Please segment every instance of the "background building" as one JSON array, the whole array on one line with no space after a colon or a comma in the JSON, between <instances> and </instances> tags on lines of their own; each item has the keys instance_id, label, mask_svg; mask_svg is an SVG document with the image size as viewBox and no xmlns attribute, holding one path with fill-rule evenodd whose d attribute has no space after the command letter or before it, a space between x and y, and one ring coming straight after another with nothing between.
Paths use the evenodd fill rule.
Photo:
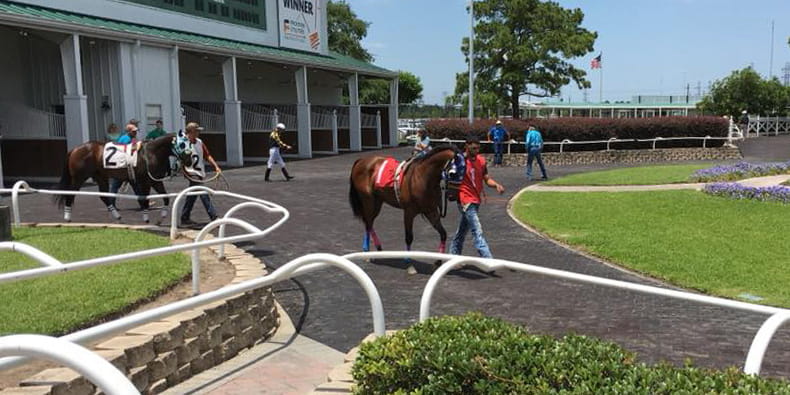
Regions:
<instances>
[{"instance_id":1,"label":"background building","mask_svg":"<svg viewBox=\"0 0 790 395\"><path fill-rule=\"evenodd\" d=\"M0 49L6 54L0 61L3 88L0 92L0 122L2 169L7 178L31 178L59 176L68 149L89 140L105 140L108 125L115 122L121 129L131 117L141 120L141 133L149 131L158 118L169 131L181 129L185 121L198 121L207 129L202 135L217 159L231 166L242 166L245 160L262 160L268 153L267 134L278 120L287 125L286 139L300 157L397 144L397 73L328 51L325 0L0 0ZM360 78L382 78L391 81L390 105L367 106L358 102L358 82ZM348 105L343 104L343 88L349 92Z\"/></svg>"}]
</instances>

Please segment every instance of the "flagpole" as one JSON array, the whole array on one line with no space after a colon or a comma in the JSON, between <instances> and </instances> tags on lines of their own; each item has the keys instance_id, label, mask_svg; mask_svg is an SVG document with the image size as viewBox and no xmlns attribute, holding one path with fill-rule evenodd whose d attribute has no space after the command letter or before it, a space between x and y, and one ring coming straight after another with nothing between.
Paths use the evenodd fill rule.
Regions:
<instances>
[{"instance_id":1,"label":"flagpole","mask_svg":"<svg viewBox=\"0 0 790 395\"><path fill-rule=\"evenodd\" d=\"M602 67L599 67L599 103L603 103L602 96L603 76Z\"/></svg>"}]
</instances>

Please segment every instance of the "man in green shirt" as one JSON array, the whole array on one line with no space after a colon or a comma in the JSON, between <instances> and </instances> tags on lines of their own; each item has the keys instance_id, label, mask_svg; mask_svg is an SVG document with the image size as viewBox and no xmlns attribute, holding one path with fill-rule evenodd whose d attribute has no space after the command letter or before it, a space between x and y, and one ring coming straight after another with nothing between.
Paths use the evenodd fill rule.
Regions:
<instances>
[{"instance_id":1,"label":"man in green shirt","mask_svg":"<svg viewBox=\"0 0 790 395\"><path fill-rule=\"evenodd\" d=\"M168 133L163 129L163 123L161 120L157 120L155 123L156 128L148 132L145 138L145 140L152 140L165 135Z\"/></svg>"}]
</instances>

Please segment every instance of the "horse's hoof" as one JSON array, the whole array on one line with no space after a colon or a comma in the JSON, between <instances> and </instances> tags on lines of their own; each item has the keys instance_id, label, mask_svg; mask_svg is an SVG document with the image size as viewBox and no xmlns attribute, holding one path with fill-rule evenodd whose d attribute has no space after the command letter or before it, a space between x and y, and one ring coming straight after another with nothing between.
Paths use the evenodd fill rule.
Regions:
<instances>
[{"instance_id":1,"label":"horse's hoof","mask_svg":"<svg viewBox=\"0 0 790 395\"><path fill-rule=\"evenodd\" d=\"M383 251L383 249L381 245L377 245L379 246L376 246L377 251Z\"/></svg>"},{"instance_id":2,"label":"horse's hoof","mask_svg":"<svg viewBox=\"0 0 790 395\"><path fill-rule=\"evenodd\" d=\"M409 266L407 269L407 274L412 275L417 274L417 272L414 266Z\"/></svg>"}]
</instances>

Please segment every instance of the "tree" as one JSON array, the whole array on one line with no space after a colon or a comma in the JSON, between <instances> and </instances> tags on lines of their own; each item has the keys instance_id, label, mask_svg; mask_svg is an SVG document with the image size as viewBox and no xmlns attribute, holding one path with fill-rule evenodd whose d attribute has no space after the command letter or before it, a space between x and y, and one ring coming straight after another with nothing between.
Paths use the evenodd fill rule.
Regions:
<instances>
[{"instance_id":1,"label":"tree","mask_svg":"<svg viewBox=\"0 0 790 395\"><path fill-rule=\"evenodd\" d=\"M360 83L360 102L370 104L387 104L390 102L389 81L380 79L363 79ZM418 76L406 71L399 71L398 94L400 103L405 104L411 104L421 99L423 87Z\"/></svg>"},{"instance_id":2,"label":"tree","mask_svg":"<svg viewBox=\"0 0 790 395\"><path fill-rule=\"evenodd\" d=\"M752 114L772 115L777 114L786 114L790 105L790 87L783 87L777 77L769 80L762 78L751 66L735 71L729 76L713 83L710 91L697 106L703 112L719 115L738 115L744 110Z\"/></svg>"},{"instance_id":3,"label":"tree","mask_svg":"<svg viewBox=\"0 0 790 395\"><path fill-rule=\"evenodd\" d=\"M565 9L555 2L536 0L474 0L475 35L474 48L475 90L485 94L500 98L512 108L514 118L519 116L519 97L526 94L538 97L550 97L556 95L562 87L573 81L580 88L590 88L590 83L585 78L586 72L568 63L567 59L583 56L592 51L597 34L580 27L585 14L579 9ZM468 91L468 84L458 84L463 78L460 74L457 79L456 96L461 96ZM469 47L468 38L463 38L461 49L469 62Z\"/></svg>"},{"instance_id":4,"label":"tree","mask_svg":"<svg viewBox=\"0 0 790 395\"><path fill-rule=\"evenodd\" d=\"M340 1L329 1L327 4L327 17L328 39L329 49L338 53L358 59L367 62L373 61L373 56L365 49L361 46L361 40L366 37L369 24L368 22L358 19L356 14L352 11L348 3L342 0Z\"/></svg>"}]
</instances>

